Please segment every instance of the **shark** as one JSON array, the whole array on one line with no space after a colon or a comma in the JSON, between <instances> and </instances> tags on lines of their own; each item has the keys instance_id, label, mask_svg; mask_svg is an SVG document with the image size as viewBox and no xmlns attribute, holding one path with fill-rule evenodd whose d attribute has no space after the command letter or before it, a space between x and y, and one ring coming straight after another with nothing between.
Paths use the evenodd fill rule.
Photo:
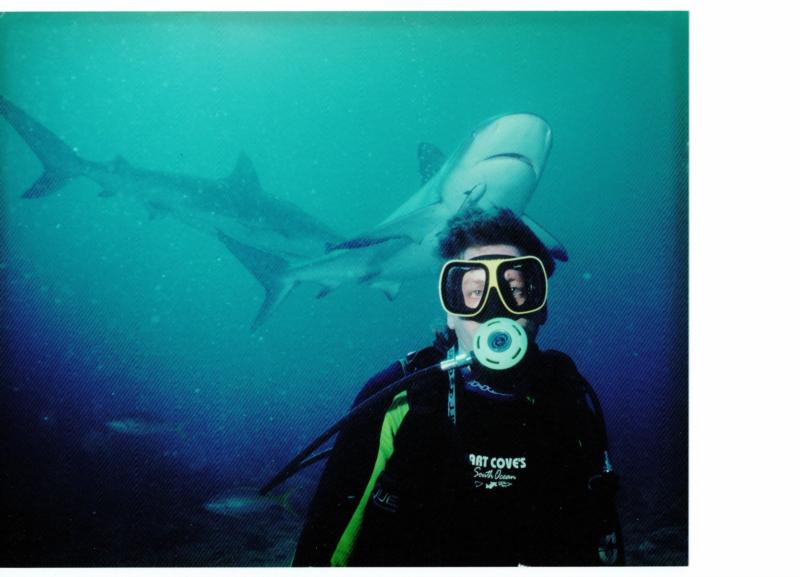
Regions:
<instances>
[{"instance_id":1,"label":"shark","mask_svg":"<svg viewBox=\"0 0 800 577\"><path fill-rule=\"evenodd\" d=\"M215 179L135 167L119 155L106 163L87 159L19 107L0 95L0 113L29 146L44 167L41 175L21 196L26 199L39 198L54 194L75 179L86 178L98 184L101 197L124 195L140 201L152 219L167 214L201 231L215 235L262 285L266 296L250 328L255 331L297 285L306 282L320 284L319 299L345 283L362 284L381 290L391 301L396 297L402 283L411 278L437 273L439 264L436 252L438 236L452 216L470 207L502 207L512 209L533 229L557 261L569 259L563 245L525 212L542 174L552 141L551 127L539 116L525 113L504 115L489 119L475 129L448 158L434 144L422 143L417 150L422 187L371 230L350 238L343 237L290 202L266 194L250 159L242 152L231 174Z\"/></svg>"},{"instance_id":2,"label":"shark","mask_svg":"<svg viewBox=\"0 0 800 577\"><path fill-rule=\"evenodd\" d=\"M159 418L148 414L143 413L123 416L112 419L105 422L105 427L109 430L119 434L138 437L155 437L175 434L186 440L187 437L183 425L170 423Z\"/></svg>"},{"instance_id":3,"label":"shark","mask_svg":"<svg viewBox=\"0 0 800 577\"><path fill-rule=\"evenodd\" d=\"M32 150L43 166L43 173L21 196L28 199L39 198L54 194L77 178L87 178L100 186L100 197L123 195L135 199L143 204L151 218L169 215L194 228L215 237L219 230L231 238L284 258L310 258L324 253L327 245L342 241L343 237L292 203L268 194L263 190L252 160L242 151L232 172L223 178L208 178L135 167L118 154L112 161L100 162L85 159L51 131L9 100L0 95L0 113Z\"/></svg>"},{"instance_id":4,"label":"shark","mask_svg":"<svg viewBox=\"0 0 800 577\"><path fill-rule=\"evenodd\" d=\"M227 490L214 496L202 506L205 510L216 514L240 519L264 514L274 510L287 513L292 517L299 519L300 515L293 508L291 497L293 490L289 490L282 495L274 496L263 496L259 494L258 488L245 486Z\"/></svg>"},{"instance_id":5,"label":"shark","mask_svg":"<svg viewBox=\"0 0 800 577\"><path fill-rule=\"evenodd\" d=\"M549 124L539 116L527 113L517 113L492 117L479 125L448 158L435 146L425 143L417 148L422 182L421 188L370 230L340 242L327 243L325 255L305 260L283 259L232 237L220 230L218 236L231 252L264 287L264 300L252 326L254 331L299 283L314 283L322 287L316 297L321 298L344 284L366 285L382 291L390 301L395 298L402 283L412 278L437 274L441 264L438 255L438 238L450 219L461 211L474 207L483 209L506 208L519 215L538 236L555 260L568 261L567 251L559 241L526 213L532 196L541 178L551 146L552 134Z\"/></svg>"}]
</instances>

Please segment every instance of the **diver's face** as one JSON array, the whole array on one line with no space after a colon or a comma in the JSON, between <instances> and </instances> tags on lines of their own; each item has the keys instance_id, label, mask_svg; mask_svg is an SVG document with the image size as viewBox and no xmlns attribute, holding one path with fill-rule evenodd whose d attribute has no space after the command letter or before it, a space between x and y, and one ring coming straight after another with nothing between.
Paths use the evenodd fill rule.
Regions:
<instances>
[{"instance_id":1,"label":"diver's face","mask_svg":"<svg viewBox=\"0 0 800 577\"><path fill-rule=\"evenodd\" d=\"M480 326L480 322L448 314L447 319L447 326L455 332L458 340L459 352L472 352L473 337ZM485 271L476 269L465 274L462 283L462 289L464 296L464 302L469 306L477 307L486 284ZM475 246L467 248L461 258L467 260L488 255L502 255L510 257L522 256L521 252L516 246L504 244ZM522 279L518 272L512 270L506 272L506 280L510 282L513 289L515 281L521 283ZM516 321L528 331L530 337L535 335L529 319L523 318ZM520 277L515 279L514 275Z\"/></svg>"}]
</instances>

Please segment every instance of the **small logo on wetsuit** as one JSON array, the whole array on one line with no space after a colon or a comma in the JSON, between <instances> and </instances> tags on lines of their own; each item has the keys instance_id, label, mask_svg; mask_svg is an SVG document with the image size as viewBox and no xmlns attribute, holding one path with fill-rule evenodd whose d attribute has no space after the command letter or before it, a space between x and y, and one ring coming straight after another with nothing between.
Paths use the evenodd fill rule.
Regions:
<instances>
[{"instance_id":1,"label":"small logo on wetsuit","mask_svg":"<svg viewBox=\"0 0 800 577\"><path fill-rule=\"evenodd\" d=\"M484 488L488 490L499 488L507 488L512 486L519 476L510 472L512 470L518 470L527 468L526 457L494 457L483 455L478 455L470 453L468 456L469 462L473 467L473 479L475 488Z\"/></svg>"},{"instance_id":2,"label":"small logo on wetsuit","mask_svg":"<svg viewBox=\"0 0 800 577\"><path fill-rule=\"evenodd\" d=\"M396 513L399 500L398 495L388 492L378 480L371 495L371 499L374 505L381 509L391 513Z\"/></svg>"}]
</instances>

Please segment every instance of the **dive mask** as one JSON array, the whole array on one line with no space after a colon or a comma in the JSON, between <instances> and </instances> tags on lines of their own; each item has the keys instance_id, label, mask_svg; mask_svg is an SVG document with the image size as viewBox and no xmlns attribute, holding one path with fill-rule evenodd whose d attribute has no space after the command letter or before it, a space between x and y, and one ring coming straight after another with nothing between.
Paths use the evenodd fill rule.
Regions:
<instances>
[{"instance_id":1,"label":"dive mask","mask_svg":"<svg viewBox=\"0 0 800 577\"><path fill-rule=\"evenodd\" d=\"M534 256L509 257L505 255L489 255L470 260L451 260L444 264L440 275L439 290L440 298L443 308L452 315L481 322L494 317L507 316L518 318L538 311L545 306L547 295L547 275L544 265L540 259Z\"/></svg>"}]
</instances>

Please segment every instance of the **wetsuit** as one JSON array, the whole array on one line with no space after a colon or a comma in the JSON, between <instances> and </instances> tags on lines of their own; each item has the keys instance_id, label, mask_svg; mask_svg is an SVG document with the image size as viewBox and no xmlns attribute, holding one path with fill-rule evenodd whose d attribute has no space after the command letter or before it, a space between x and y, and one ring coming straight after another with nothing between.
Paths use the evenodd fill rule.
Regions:
<instances>
[{"instance_id":1,"label":"wetsuit","mask_svg":"<svg viewBox=\"0 0 800 577\"><path fill-rule=\"evenodd\" d=\"M293 562L294 566L435 566L592 565L622 562L621 551L601 548L605 536L614 533L613 540L620 542L612 491L590 491L590 482L603 468L603 449L596 417L586 399L583 379L568 356L554 351L540 352L533 346L525 373L531 380L527 390L512 400L498 402L467 390L461 373L454 372L455 403L448 412L448 373L437 373L435 379L400 394L341 431L312 502ZM353 405L411 371L429 366L443 359L446 351L433 346L387 368L367 382Z\"/></svg>"}]
</instances>

